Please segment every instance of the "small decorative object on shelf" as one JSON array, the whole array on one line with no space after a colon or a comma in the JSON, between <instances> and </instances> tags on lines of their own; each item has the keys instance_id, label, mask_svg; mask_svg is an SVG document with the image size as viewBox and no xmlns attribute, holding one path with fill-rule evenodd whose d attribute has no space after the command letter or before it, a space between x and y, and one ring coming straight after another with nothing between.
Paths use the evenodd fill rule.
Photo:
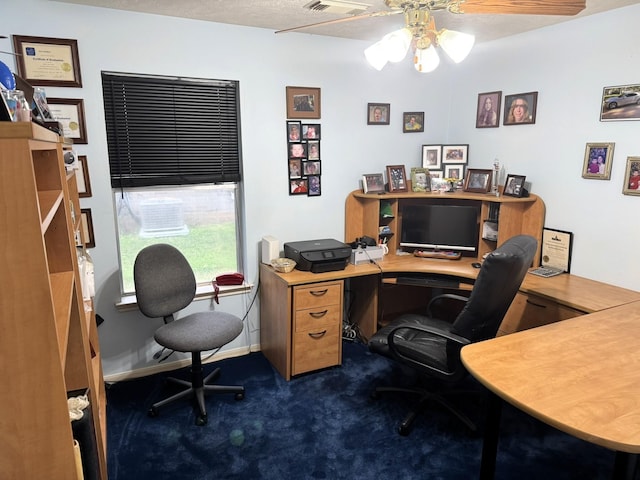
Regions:
<instances>
[{"instance_id":1,"label":"small decorative object on shelf","mask_svg":"<svg viewBox=\"0 0 640 480\"><path fill-rule=\"evenodd\" d=\"M451 177L443 179L449 184L449 188L446 192L448 193L455 192L456 188L456 183L460 180L457 178L456 178Z\"/></svg>"},{"instance_id":2,"label":"small decorative object on shelf","mask_svg":"<svg viewBox=\"0 0 640 480\"><path fill-rule=\"evenodd\" d=\"M498 178L500 167L498 159L496 158L493 163L494 167L494 172L492 184L492 192L495 196L499 196L500 195L498 185Z\"/></svg>"}]
</instances>

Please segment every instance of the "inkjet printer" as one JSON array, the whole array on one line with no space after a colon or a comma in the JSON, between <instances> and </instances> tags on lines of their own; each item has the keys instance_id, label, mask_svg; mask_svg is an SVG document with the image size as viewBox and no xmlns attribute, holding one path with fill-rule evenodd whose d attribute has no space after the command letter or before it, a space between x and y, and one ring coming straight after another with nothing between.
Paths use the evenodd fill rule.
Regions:
<instances>
[{"instance_id":1,"label":"inkjet printer","mask_svg":"<svg viewBox=\"0 0 640 480\"><path fill-rule=\"evenodd\" d=\"M314 240L284 243L284 256L296 261L296 269L304 271L309 271L316 273L343 270L349 262L352 250L351 246L333 239Z\"/></svg>"}]
</instances>

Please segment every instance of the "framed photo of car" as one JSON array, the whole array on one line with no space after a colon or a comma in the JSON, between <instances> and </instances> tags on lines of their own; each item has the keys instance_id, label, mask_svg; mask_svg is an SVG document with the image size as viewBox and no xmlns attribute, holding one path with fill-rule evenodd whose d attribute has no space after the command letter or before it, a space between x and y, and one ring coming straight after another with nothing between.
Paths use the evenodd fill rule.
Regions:
<instances>
[{"instance_id":1,"label":"framed photo of car","mask_svg":"<svg viewBox=\"0 0 640 480\"><path fill-rule=\"evenodd\" d=\"M520 175L516 175L508 174L506 178L503 194L507 196L518 197L524 196L525 190L525 182L526 176Z\"/></svg>"},{"instance_id":2,"label":"framed photo of car","mask_svg":"<svg viewBox=\"0 0 640 480\"><path fill-rule=\"evenodd\" d=\"M586 148L582 176L584 178L606 180L610 179L614 148L615 143L587 143Z\"/></svg>"},{"instance_id":3,"label":"framed photo of car","mask_svg":"<svg viewBox=\"0 0 640 480\"><path fill-rule=\"evenodd\" d=\"M485 193L490 190L493 170L489 169L468 169L464 184L463 190L466 192Z\"/></svg>"},{"instance_id":4,"label":"framed photo of car","mask_svg":"<svg viewBox=\"0 0 640 480\"><path fill-rule=\"evenodd\" d=\"M538 92L530 92L526 93L522 93L509 95L505 95L503 125L511 125L534 124L536 120L536 116Z\"/></svg>"},{"instance_id":5,"label":"framed photo of car","mask_svg":"<svg viewBox=\"0 0 640 480\"><path fill-rule=\"evenodd\" d=\"M640 120L640 84L627 85L604 87L603 92L601 108L600 121L617 121Z\"/></svg>"}]
</instances>

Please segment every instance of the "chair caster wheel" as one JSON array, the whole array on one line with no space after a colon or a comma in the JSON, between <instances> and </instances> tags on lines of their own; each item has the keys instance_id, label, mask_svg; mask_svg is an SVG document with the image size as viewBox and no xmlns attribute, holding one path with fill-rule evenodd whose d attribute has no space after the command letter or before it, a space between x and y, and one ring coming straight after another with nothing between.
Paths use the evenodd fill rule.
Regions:
<instances>
[{"instance_id":1,"label":"chair caster wheel","mask_svg":"<svg viewBox=\"0 0 640 480\"><path fill-rule=\"evenodd\" d=\"M196 419L196 420L195 424L198 426L203 426L207 424L208 418L207 420L207 415L199 415Z\"/></svg>"},{"instance_id":2,"label":"chair caster wheel","mask_svg":"<svg viewBox=\"0 0 640 480\"><path fill-rule=\"evenodd\" d=\"M153 418L158 416L158 411L155 407L151 407L148 412L148 416Z\"/></svg>"},{"instance_id":3,"label":"chair caster wheel","mask_svg":"<svg viewBox=\"0 0 640 480\"><path fill-rule=\"evenodd\" d=\"M236 393L235 398L235 400L243 400L244 398L244 393Z\"/></svg>"},{"instance_id":4,"label":"chair caster wheel","mask_svg":"<svg viewBox=\"0 0 640 480\"><path fill-rule=\"evenodd\" d=\"M408 426L404 424L401 424L398 428L398 433L402 436L408 436L411 430L412 429Z\"/></svg>"}]
</instances>

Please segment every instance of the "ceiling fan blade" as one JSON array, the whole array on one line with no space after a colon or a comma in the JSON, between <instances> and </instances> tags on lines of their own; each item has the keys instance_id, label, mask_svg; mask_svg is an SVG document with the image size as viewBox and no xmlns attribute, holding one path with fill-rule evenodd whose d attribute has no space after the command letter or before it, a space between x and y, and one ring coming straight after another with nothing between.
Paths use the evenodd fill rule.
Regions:
<instances>
[{"instance_id":1,"label":"ceiling fan blade","mask_svg":"<svg viewBox=\"0 0 640 480\"><path fill-rule=\"evenodd\" d=\"M311 24L300 26L290 28L281 30L275 32L276 34L302 30L304 29L335 24L369 18L386 16L403 13L403 10L395 10L381 11L358 15L337 19Z\"/></svg>"},{"instance_id":2,"label":"ceiling fan blade","mask_svg":"<svg viewBox=\"0 0 640 480\"><path fill-rule=\"evenodd\" d=\"M586 0L526 0L521 1L515 0L465 0L460 6L461 13L470 14L498 14L561 15L571 16L580 13L586 6Z\"/></svg>"}]
</instances>

